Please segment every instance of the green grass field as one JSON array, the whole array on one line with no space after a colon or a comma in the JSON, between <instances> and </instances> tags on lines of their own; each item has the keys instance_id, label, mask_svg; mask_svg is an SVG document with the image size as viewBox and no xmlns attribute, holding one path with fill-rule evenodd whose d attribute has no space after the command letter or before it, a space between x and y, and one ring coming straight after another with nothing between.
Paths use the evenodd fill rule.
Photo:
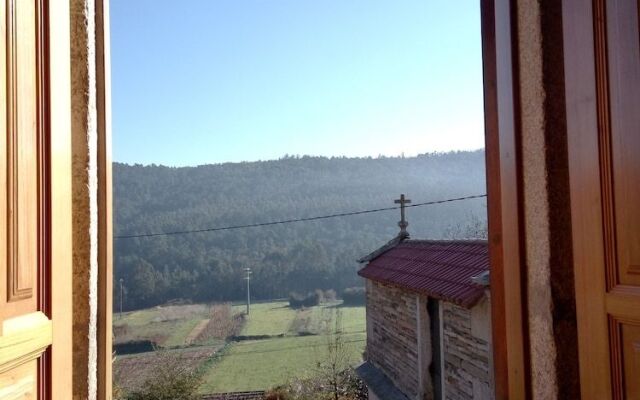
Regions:
<instances>
[{"instance_id":1,"label":"green grass field","mask_svg":"<svg viewBox=\"0 0 640 400\"><path fill-rule=\"evenodd\" d=\"M288 302L280 301L279 302L259 303L253 304L250 310L250 314L243 329L240 334L245 336L264 335L271 335L273 336L287 333L290 326L296 315L296 311L288 307ZM239 312L246 312L245 306L233 306Z\"/></svg>"},{"instance_id":2,"label":"green grass field","mask_svg":"<svg viewBox=\"0 0 640 400\"><path fill-rule=\"evenodd\" d=\"M343 307L335 305L313 307L306 311L285 309L281 303L262 304L260 308L252 309L245 329L252 335L288 333L285 337L235 343L230 346L224 356L205 373L203 384L199 390L203 393L208 393L265 389L286 383L295 377L304 377L312 373L316 363L326 359L328 338L327 333L334 329L334 318L338 309L342 315L342 338L350 363L355 364L361 361L366 339L365 307ZM325 333L312 336L296 336L286 326L286 322L292 323L296 315L307 311L311 316L311 326L327 325L327 314L332 321L328 321L329 327L322 326L316 329ZM279 322L276 316L283 318Z\"/></svg>"},{"instance_id":3,"label":"green grass field","mask_svg":"<svg viewBox=\"0 0 640 400\"><path fill-rule=\"evenodd\" d=\"M113 320L114 332L114 339L115 343L131 340L152 340L162 347L167 348L183 346L186 338L199 321L207 317L209 308L205 305L183 305L179 306L156 307L124 313L121 317L116 313Z\"/></svg>"},{"instance_id":4,"label":"green grass field","mask_svg":"<svg viewBox=\"0 0 640 400\"><path fill-rule=\"evenodd\" d=\"M318 362L326 359L329 336L335 331L335 318L340 312L342 337L349 361L354 365L361 360L365 344L366 334L365 307L342 307L339 302L318 306L303 310L293 310L283 301L253 304L240 335L245 336L271 335L271 339L231 342L222 353L214 355L209 345L222 346L222 341L200 342L200 346L187 347L194 350L202 349L197 364L204 369L203 383L199 392L208 393L267 389L289 382L292 378L309 376ZM206 305L185 305L181 306L155 307L150 309L124 313L121 317L114 314L115 342L145 339L154 340L163 348L178 348L186 345L185 340L201 319L208 318L210 308ZM126 376L125 369L148 364L145 360L154 352L120 357L115 367L120 376ZM233 307L233 313L244 313L245 307L239 305Z\"/></svg>"},{"instance_id":5,"label":"green grass field","mask_svg":"<svg viewBox=\"0 0 640 400\"><path fill-rule=\"evenodd\" d=\"M325 359L327 354L327 336L305 336L277 338L258 341L243 342L232 345L221 361L213 366L204 376L204 382L200 389L201 393L209 393L267 389L285 383L295 377L304 377L313 372L316 363ZM345 346L353 363L357 362L361 359L364 346L365 334L344 335Z\"/></svg>"}]
</instances>

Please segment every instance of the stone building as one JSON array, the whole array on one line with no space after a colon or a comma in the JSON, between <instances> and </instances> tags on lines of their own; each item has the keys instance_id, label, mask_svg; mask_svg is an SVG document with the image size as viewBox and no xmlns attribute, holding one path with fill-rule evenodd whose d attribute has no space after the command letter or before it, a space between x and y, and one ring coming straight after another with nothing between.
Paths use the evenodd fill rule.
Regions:
<instances>
[{"instance_id":1,"label":"stone building","mask_svg":"<svg viewBox=\"0 0 640 400\"><path fill-rule=\"evenodd\" d=\"M368 386L370 399L392 400L397 399L493 399L490 295L488 288L489 268L488 247L485 241L455 241L411 240L402 231L399 236L361 260L366 265L358 272L366 281L367 344L366 361L357 370Z\"/></svg>"}]
</instances>

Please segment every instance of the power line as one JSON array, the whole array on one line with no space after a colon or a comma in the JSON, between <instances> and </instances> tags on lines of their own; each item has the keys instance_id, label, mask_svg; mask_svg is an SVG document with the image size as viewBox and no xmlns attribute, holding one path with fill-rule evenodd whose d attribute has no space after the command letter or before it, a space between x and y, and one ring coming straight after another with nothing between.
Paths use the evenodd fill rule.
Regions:
<instances>
[{"instance_id":1,"label":"power line","mask_svg":"<svg viewBox=\"0 0 640 400\"><path fill-rule=\"evenodd\" d=\"M258 227L277 225L300 222L314 221L332 218L352 216L380 212L400 209L402 206L394 206L381 208L340 213L327 215L277 221L242 225L238 225L192 230L165 232L150 233L144 234L116 235L115 239L144 238L148 237L165 236L222 231ZM486 197L486 194L481 194L462 197L406 205L403 207L418 207L466 200L482 198Z\"/></svg>"}]
</instances>

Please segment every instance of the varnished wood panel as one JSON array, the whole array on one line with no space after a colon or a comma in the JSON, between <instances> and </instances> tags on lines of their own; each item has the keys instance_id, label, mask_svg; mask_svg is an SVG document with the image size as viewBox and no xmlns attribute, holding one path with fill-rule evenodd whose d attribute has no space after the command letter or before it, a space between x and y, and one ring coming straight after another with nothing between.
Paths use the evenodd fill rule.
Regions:
<instances>
[{"instance_id":1,"label":"varnished wood panel","mask_svg":"<svg viewBox=\"0 0 640 400\"><path fill-rule=\"evenodd\" d=\"M42 312L36 312L6 320L3 324L3 334L0 338L0 373L6 372L27 362L37 359L46 349L52 342L52 323Z\"/></svg>"},{"instance_id":2,"label":"varnished wood panel","mask_svg":"<svg viewBox=\"0 0 640 400\"><path fill-rule=\"evenodd\" d=\"M35 375L37 366L35 361L31 361L31 362L24 364L17 368L7 372L0 373L0 399L5 400L35 400L37 399Z\"/></svg>"},{"instance_id":3,"label":"varnished wood panel","mask_svg":"<svg viewBox=\"0 0 640 400\"><path fill-rule=\"evenodd\" d=\"M36 120L37 112L36 108L37 102L35 52L35 7L33 2L18 2L14 0L8 3L7 33L7 85L8 89L7 172L7 230L8 300L10 302L33 297L37 264L37 180L38 133Z\"/></svg>"},{"instance_id":4,"label":"varnished wood panel","mask_svg":"<svg viewBox=\"0 0 640 400\"><path fill-rule=\"evenodd\" d=\"M99 231L98 254L98 392L98 400L110 400L112 396L112 362L113 358L112 337L112 297L113 293L112 246L112 170L111 147L110 45L109 38L109 0L97 0L96 5L96 47L98 135L98 224Z\"/></svg>"},{"instance_id":5,"label":"varnished wood panel","mask_svg":"<svg viewBox=\"0 0 640 400\"><path fill-rule=\"evenodd\" d=\"M617 259L615 237L615 211L613 201L613 175L611 169L612 164L610 111L609 106L608 63L607 56L608 52L607 47L608 43L606 17L606 6L604 1L594 1L593 18L594 22L593 29L595 75L596 101L597 133L599 149L600 182L602 215L603 243L603 248L605 260L607 288L612 288L617 282Z\"/></svg>"},{"instance_id":6,"label":"varnished wood panel","mask_svg":"<svg viewBox=\"0 0 640 400\"><path fill-rule=\"evenodd\" d=\"M610 319L610 341L613 385L612 390L612 398L616 400L636 400L640 398L640 320L636 320L618 319L612 316Z\"/></svg>"},{"instance_id":7,"label":"varnished wood panel","mask_svg":"<svg viewBox=\"0 0 640 400\"><path fill-rule=\"evenodd\" d=\"M6 44L4 54L5 117L2 149L5 155L1 173L4 178L5 201L2 205L2 227L5 231L1 254L6 261L5 318L37 310L37 295L38 271L43 261L40 250L43 245L41 231L43 191L42 157L45 150L43 146L45 131L41 122L42 100L39 60L42 49L37 36L42 29L38 16L37 1L5 0L3 18Z\"/></svg>"},{"instance_id":8,"label":"varnished wood panel","mask_svg":"<svg viewBox=\"0 0 640 400\"><path fill-rule=\"evenodd\" d=\"M40 150L39 155L39 208L38 233L39 237L38 256L38 291L37 295L38 309L48 318L52 317L51 278L52 269L51 260L51 151L50 141L52 134L50 122L50 108L51 96L50 89L49 42L50 38L49 27L49 7L48 0L36 0L36 40L37 46L36 61L38 89L37 97L38 107L37 123L40 134L39 139ZM38 366L38 387L37 391L38 399L52 399L51 385L52 381L52 346L49 346L37 360ZM53 342L53 328L51 334L51 345Z\"/></svg>"},{"instance_id":9,"label":"varnished wood panel","mask_svg":"<svg viewBox=\"0 0 640 400\"><path fill-rule=\"evenodd\" d=\"M0 49L0 154L0 261L0 336L2 333L2 327L1 323L6 312L4 308L7 297L7 277L8 273L7 268L7 246L8 242L7 237L7 195L6 191L7 185L7 166L6 159L7 145L6 141L7 137L7 112L8 108L7 87L7 58L8 48L6 39L7 35L6 25L7 19L7 4L6 0L0 0L0 39L3 45Z\"/></svg>"},{"instance_id":10,"label":"varnished wood panel","mask_svg":"<svg viewBox=\"0 0 640 400\"><path fill-rule=\"evenodd\" d=\"M496 399L527 399L529 375L527 369L528 365L526 315L526 274L524 270L522 241L521 179L520 156L518 152L519 130L519 110L517 88L517 50L513 48L517 40L513 35L517 30L515 26L515 1L481 0L485 129L488 208L489 242L491 267L492 328Z\"/></svg>"},{"instance_id":11,"label":"varnished wood panel","mask_svg":"<svg viewBox=\"0 0 640 400\"><path fill-rule=\"evenodd\" d=\"M579 337L580 366L582 394L584 399L631 399L640 397L636 384L640 379L636 351L640 320L640 162L637 152L640 147L640 39L638 0L595 0L586 5L578 0L564 0L563 5L568 136L569 140L571 203Z\"/></svg>"},{"instance_id":12,"label":"varnished wood panel","mask_svg":"<svg viewBox=\"0 0 640 400\"><path fill-rule=\"evenodd\" d=\"M640 320L634 324L622 324L621 331L621 349L623 362L624 376L624 394L626 399L640 399Z\"/></svg>"},{"instance_id":13,"label":"varnished wood panel","mask_svg":"<svg viewBox=\"0 0 640 400\"><path fill-rule=\"evenodd\" d=\"M18 54L23 52L18 50L18 11L25 11L22 7L17 11L15 1L8 1L6 7L6 76L5 81L7 86L6 101L7 126L5 139L6 147L6 195L7 199L6 210L6 254L8 276L7 281L7 301L13 301L30 297L32 293L32 286L30 268L21 268L19 255L21 243L19 225L20 221L19 208L19 197L22 193L19 186L22 182L19 176L19 168L18 163L20 158L18 153L20 142L19 128L21 115L28 114L28 110L23 110L18 94L21 88L22 80L18 78L19 67Z\"/></svg>"},{"instance_id":14,"label":"varnished wood panel","mask_svg":"<svg viewBox=\"0 0 640 400\"><path fill-rule=\"evenodd\" d=\"M615 248L617 265L609 267L615 268L617 284L630 285L640 285L640 236L638 232L640 221L640 160L638 153L640 146L640 62L640 31L638 23L638 0L613 0L608 2L606 12L608 77L606 81L609 91L608 97L610 114L609 125L610 129L601 132L608 135L611 155L609 164L602 163L604 173L609 174L612 184L613 202L610 198L607 207L614 210L616 247ZM598 110L604 112L603 107Z\"/></svg>"},{"instance_id":15,"label":"varnished wood panel","mask_svg":"<svg viewBox=\"0 0 640 400\"><path fill-rule=\"evenodd\" d=\"M595 40L594 18L598 13L597 6L578 0L563 0L563 33L565 57L565 90L572 221L573 253L575 282L581 393L583 399L604 400L611 398L611 373L609 361L609 344L608 340L609 324L604 298L609 279L604 268L605 252L602 204L602 184L600 178L600 158L599 127L602 123L602 115L597 113L598 105L597 93L603 90L596 88L596 69L595 48L604 44Z\"/></svg>"},{"instance_id":16,"label":"varnished wood panel","mask_svg":"<svg viewBox=\"0 0 640 400\"><path fill-rule=\"evenodd\" d=\"M50 23L48 0L0 0L0 69L0 192L0 284L0 398L70 399L71 342L70 300L71 294L70 221L71 217L70 186L69 128L69 44L68 3L56 1L56 21L52 30ZM56 72L55 94L50 92L50 71ZM50 41L54 42L55 61L50 58ZM57 186L54 190L50 181L53 176ZM52 119L51 109L54 104L55 115ZM56 223L55 234L50 228ZM51 142L56 143L52 152Z\"/></svg>"},{"instance_id":17,"label":"varnished wood panel","mask_svg":"<svg viewBox=\"0 0 640 400\"><path fill-rule=\"evenodd\" d=\"M72 399L72 312L72 256L71 211L72 207L71 194L71 144L70 59L70 12L68 0L57 0L48 7L48 22L46 26L46 36L49 41L46 60L49 76L49 87L50 171L50 216L50 257L51 261L50 288L50 309L48 314L53 323L53 343L49 354L52 366L50 383L48 388L54 400Z\"/></svg>"}]
</instances>

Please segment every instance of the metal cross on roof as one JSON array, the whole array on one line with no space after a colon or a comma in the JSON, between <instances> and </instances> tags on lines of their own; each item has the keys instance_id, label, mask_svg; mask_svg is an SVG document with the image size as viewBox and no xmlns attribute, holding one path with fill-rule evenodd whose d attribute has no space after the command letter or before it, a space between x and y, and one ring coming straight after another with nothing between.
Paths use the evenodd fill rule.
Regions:
<instances>
[{"instance_id":1,"label":"metal cross on roof","mask_svg":"<svg viewBox=\"0 0 640 400\"><path fill-rule=\"evenodd\" d=\"M400 199L393 200L395 204L400 204L401 216L401 221L397 224L400 228L400 235L403 236L408 236L408 233L406 229L408 226L408 222L406 221L405 214L405 205L411 203L411 199L406 199L404 194L400 194Z\"/></svg>"}]
</instances>

